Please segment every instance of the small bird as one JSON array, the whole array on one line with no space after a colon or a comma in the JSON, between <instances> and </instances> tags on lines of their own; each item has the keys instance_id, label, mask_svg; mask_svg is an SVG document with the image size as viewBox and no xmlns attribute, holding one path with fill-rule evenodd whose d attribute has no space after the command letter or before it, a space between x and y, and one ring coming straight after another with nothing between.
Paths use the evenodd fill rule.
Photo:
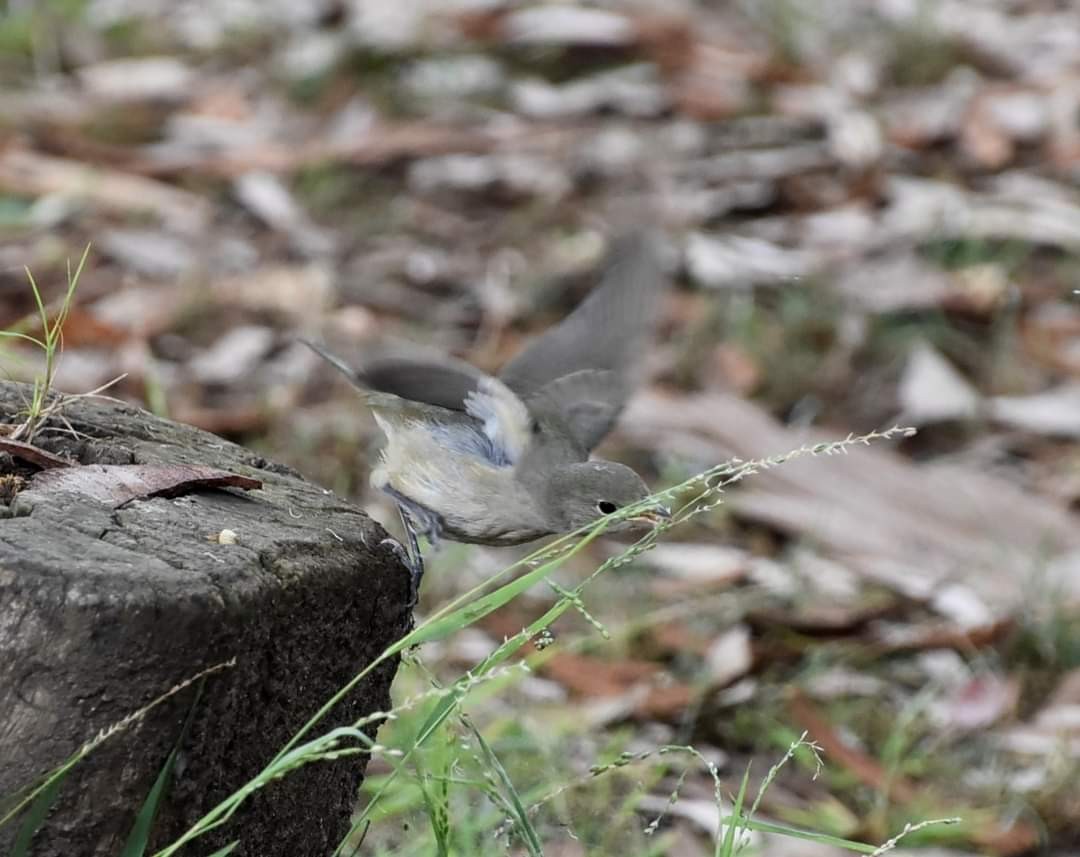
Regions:
<instances>
[{"instance_id":1,"label":"small bird","mask_svg":"<svg viewBox=\"0 0 1080 857\"><path fill-rule=\"evenodd\" d=\"M623 464L589 457L590 452L611 429L633 388L666 286L655 236L636 231L614 240L601 282L567 318L529 343L494 377L458 359L383 358L356 370L314 342L301 340L341 372L360 390L387 441L370 483L396 501L411 549L404 558L413 573L413 599L417 595L424 568L417 535L422 534L434 545L440 538L483 545L513 545L572 530L644 500L650 493L640 475ZM671 517L666 507L656 505L611 527L613 531L655 524Z\"/></svg>"}]
</instances>

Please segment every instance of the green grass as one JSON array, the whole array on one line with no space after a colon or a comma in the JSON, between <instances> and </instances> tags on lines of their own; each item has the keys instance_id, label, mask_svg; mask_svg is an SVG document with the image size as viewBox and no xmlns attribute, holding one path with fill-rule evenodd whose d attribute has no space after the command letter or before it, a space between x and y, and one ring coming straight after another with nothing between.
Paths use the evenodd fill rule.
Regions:
<instances>
[{"instance_id":1,"label":"green grass","mask_svg":"<svg viewBox=\"0 0 1080 857\"><path fill-rule=\"evenodd\" d=\"M779 729L769 733L775 752L783 745L783 755L753 792L748 767L733 797L716 767L692 745L668 745L641 752L628 752L626 735L597 733L579 718L547 716L541 729L527 707L513 707L509 714L491 719L492 702L510 700L530 668L575 641L559 641L515 662L523 645L542 636L559 617L577 612L586 638L601 639L603 627L590 614L588 600L594 581L649 549L670 526L678 526L715 509L728 485L802 455L828 455L906 431L893 430L805 448L772 459L727 463L696 475L642 504L663 500L677 508L671 524L651 532L572 587L555 587L556 599L545 612L465 672L444 681L428 672L411 652L422 643L447 639L546 580L596 539L613 520L638 513L640 507L629 508L548 544L441 608L362 670L318 711L255 777L212 809L180 837L157 852L156 857L169 857L229 821L251 796L308 763L367 755L383 768L371 769L351 835L341 842L337 854L349 855L366 835L364 851L385 855L496 855L513 848L530 855L543 855L545 845L571 833L597 854L664 854L669 841L660 818L641 809L642 797L667 789L669 809L677 804L688 772L703 767L713 782L720 823L713 839L713 854L730 857L743 852L748 831L761 831L834 845L859 853L876 853L875 847L833 833L831 823L816 831L757 819L758 807L781 767L790 763L817 771L816 750L801 737ZM398 683L411 685L412 695L389 711L373 713L345 726L320 733L321 719L381 662L400 654L407 660ZM27 824L41 824L40 802L51 796L68 772L108 735L87 744L0 818L0 825L23 814ZM382 724L379 743L369 737L370 727Z\"/></svg>"},{"instance_id":2,"label":"green grass","mask_svg":"<svg viewBox=\"0 0 1080 857\"><path fill-rule=\"evenodd\" d=\"M13 429L10 437L15 440L24 439L30 443L41 425L59 406L59 402L49 403L58 362L63 346L63 330L71 310L79 280L91 249L89 243L84 250L77 266L73 272L69 259L67 267L67 287L60 301L59 309L51 318L39 288L29 268L25 270L38 312L37 320L40 325L40 333L36 335L16 329L0 331L0 337L25 341L40 349L44 356L44 367L42 372L33 379L32 393L24 411L24 421Z\"/></svg>"},{"instance_id":3,"label":"green grass","mask_svg":"<svg viewBox=\"0 0 1080 857\"><path fill-rule=\"evenodd\" d=\"M459 718L463 704L478 686L505 676L506 663L530 640L541 634L566 612L582 607L581 601L590 584L602 573L623 565L650 547L663 532L717 506L726 487L764 468L776 466L800 455L836 454L850 447L904 432L900 428L830 444L817 444L772 459L721 464L636 506L628 508L544 546L443 607L382 654L335 694L251 781L218 804L178 839L157 853L157 857L168 857L209 831L225 824L252 794L295 769L318 760L372 754L388 762L393 768L356 819L355 830L359 830L402 781L406 781L429 742L438 741L448 723ZM424 701L424 718L405 745L392 749L374 745L362 729L373 724L400 717L400 710L376 713L346 726L310 737L326 714L381 662L420 644L448 638L521 595L536 584L546 580L569 559L583 551L614 520L633 515L660 499L669 502L678 497L679 505L670 525L652 531L620 555L610 558L574 588L565 591L549 609L453 682L433 689ZM524 814L522 796L507 786L508 778L493 764L490 753L480 750L487 765L487 797L511 816L513 828L530 849L535 844ZM433 829L445 846L448 834L440 815L435 818ZM429 788L426 801L434 809L444 805L437 792ZM513 574L521 575L491 591L485 591ZM747 819L744 825L755 830L761 823ZM413 701L404 705L410 711L420 703ZM868 847L854 842L854 848L865 851Z\"/></svg>"},{"instance_id":4,"label":"green grass","mask_svg":"<svg viewBox=\"0 0 1080 857\"><path fill-rule=\"evenodd\" d=\"M80 747L67 759L47 774L37 783L14 794L0 797L0 828L22 818L15 845L10 857L24 857L29 854L34 835L39 831L69 774L79 763L107 741L122 733L139 721L150 711L192 685L200 682L210 675L235 665L235 659L210 667L167 691L127 717L99 733ZM152 791L142 809L153 813L157 807Z\"/></svg>"},{"instance_id":5,"label":"green grass","mask_svg":"<svg viewBox=\"0 0 1080 857\"><path fill-rule=\"evenodd\" d=\"M0 81L6 76L26 76L42 70L56 71L51 66L57 55L57 45L61 29L82 17L87 0L38 0L28 4L0 3Z\"/></svg>"}]
</instances>

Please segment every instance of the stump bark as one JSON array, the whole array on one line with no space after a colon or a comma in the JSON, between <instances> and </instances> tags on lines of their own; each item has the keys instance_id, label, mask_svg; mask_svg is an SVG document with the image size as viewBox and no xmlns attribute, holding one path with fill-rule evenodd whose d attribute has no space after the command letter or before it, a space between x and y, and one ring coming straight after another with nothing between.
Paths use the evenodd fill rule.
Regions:
<instances>
[{"instance_id":1,"label":"stump bark","mask_svg":"<svg viewBox=\"0 0 1080 857\"><path fill-rule=\"evenodd\" d=\"M164 846L263 767L328 697L407 631L410 622L408 573L384 540L386 532L356 508L290 470L210 434L162 420L134 407L98 400L81 400L64 407L64 416L80 437L50 430L36 444L83 464L207 465L262 480L261 490L199 490L174 497L137 498L120 505L81 494L35 488L34 466L0 452L0 471L28 477L14 497L0 498L0 798L34 782L94 736L209 666L234 659L236 665L208 677L196 705L192 685L104 743L68 775L46 823L34 840L33 855L116 855L190 713L191 720L151 842ZM204 855L235 839L242 841L233 854L255 857L329 855L347 830L364 764L355 757L307 766L253 795L228 825L189 845L182 853ZM396 659L383 664L324 720L315 734L387 708ZM0 383L0 422L13 422L27 389ZM0 852L8 853L15 834L11 825L0 830ZM212 540L224 529L237 534L234 544Z\"/></svg>"}]
</instances>

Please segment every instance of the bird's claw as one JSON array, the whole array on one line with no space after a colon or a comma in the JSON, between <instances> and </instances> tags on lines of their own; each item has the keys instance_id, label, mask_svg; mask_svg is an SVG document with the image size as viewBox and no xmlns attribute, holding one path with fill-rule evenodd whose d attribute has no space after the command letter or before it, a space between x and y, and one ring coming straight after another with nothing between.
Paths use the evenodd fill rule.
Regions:
<instances>
[{"instance_id":1,"label":"bird's claw","mask_svg":"<svg viewBox=\"0 0 1080 857\"><path fill-rule=\"evenodd\" d=\"M423 558L418 554L415 559L401 542L391 537L380 540L380 546L385 545L391 550L408 570L410 574L408 609L412 610L418 602L420 585L424 572Z\"/></svg>"},{"instance_id":2,"label":"bird's claw","mask_svg":"<svg viewBox=\"0 0 1080 857\"><path fill-rule=\"evenodd\" d=\"M398 558L404 565L411 568L412 562L404 545L397 539L390 537L385 537L379 543L380 547L385 546L389 548Z\"/></svg>"}]
</instances>

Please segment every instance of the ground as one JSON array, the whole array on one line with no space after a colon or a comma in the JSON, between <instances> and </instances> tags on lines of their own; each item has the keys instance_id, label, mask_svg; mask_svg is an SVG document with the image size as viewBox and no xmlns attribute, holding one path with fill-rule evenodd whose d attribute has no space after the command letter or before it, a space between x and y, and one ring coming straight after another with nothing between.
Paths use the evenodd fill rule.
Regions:
<instances>
[{"instance_id":1,"label":"ground","mask_svg":"<svg viewBox=\"0 0 1080 857\"><path fill-rule=\"evenodd\" d=\"M600 452L634 466L659 490L732 458L763 459L893 426L919 429L750 472L631 562L602 572L542 638L478 682L393 778L391 773L448 687L627 545L599 539L538 584L472 624L415 649L397 676L394 704L424 696L385 728L359 805L370 810L364 853L665 854L712 853L718 814L712 763L726 814L750 765L747 804L799 736L821 748L798 747L757 804L754 817L875 845L928 818L962 819L912 832L899 846L971 854L1066 853L1080 845L1078 552L1080 548L1080 10L1074 2L738 2L663 6L407 2L161 3L104 1L5 6L0 32L0 325L34 333L27 265L50 299L64 291L66 262L92 246L67 326L57 388L81 394L125 375L105 392L236 440L367 506L392 527L393 510L366 487L378 433L350 388L295 340L315 336L357 360L391 342L414 341L494 369L530 335L567 313L593 283L609 234L647 223L669 239L673 282L642 390ZM447 545L431 556L418 621L512 563L521 553ZM747 847L769 855L840 853L838 845L756 833ZM3 370L23 379L41 371L35 349L4 345Z\"/></svg>"}]
</instances>

